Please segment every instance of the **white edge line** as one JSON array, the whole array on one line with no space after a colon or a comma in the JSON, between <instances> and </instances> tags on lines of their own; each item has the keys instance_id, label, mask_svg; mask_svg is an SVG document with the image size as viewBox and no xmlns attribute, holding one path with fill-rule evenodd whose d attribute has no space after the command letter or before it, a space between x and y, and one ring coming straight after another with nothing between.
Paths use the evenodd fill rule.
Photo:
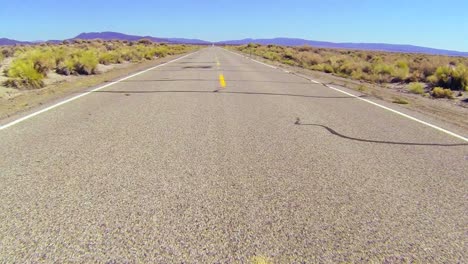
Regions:
<instances>
[{"instance_id":1,"label":"white edge line","mask_svg":"<svg viewBox=\"0 0 468 264\"><path fill-rule=\"evenodd\" d=\"M168 64L182 59L186 57L194 54L200 52L198 51L191 53L170 61L155 66L128 76L112 82L108 84L98 87L89 91L68 99L43 109L15 120L11 122L4 125L0 126L0 131L10 127L29 119L33 117L53 109L65 104L71 102L89 94L100 90L116 84L120 82L131 78L163 66Z\"/></svg>"},{"instance_id":2,"label":"white edge line","mask_svg":"<svg viewBox=\"0 0 468 264\"><path fill-rule=\"evenodd\" d=\"M278 69L278 67L267 64L251 58L250 57L249 59L255 62L263 65L274 69ZM248 58L248 57L245 56L241 54L239 54L235 52L228 50L224 48L223 49L225 50L236 55L246 58Z\"/></svg>"},{"instance_id":3,"label":"white edge line","mask_svg":"<svg viewBox=\"0 0 468 264\"><path fill-rule=\"evenodd\" d=\"M374 102L357 96L332 86L326 85L328 87L334 90L347 95L368 103L389 111L401 116L422 124L432 128L449 135L462 140L466 142L468 142L468 138L465 137L437 126L408 115L393 109ZM255 61L257 62L264 65L270 67L274 67L272 66L261 62ZM321 83L312 79L308 79L314 83L319 84ZM226 50L234 54L241 56L243 56L232 51ZM256 60L251 59L254 61Z\"/></svg>"},{"instance_id":4,"label":"white edge line","mask_svg":"<svg viewBox=\"0 0 468 264\"><path fill-rule=\"evenodd\" d=\"M468 138L462 136L442 128L424 121L398 111L388 107L379 104L374 102L357 96L332 86L327 85L329 88L339 92L355 98L368 103L376 106L394 113L409 119L425 125L442 132L462 140L466 142L468 142Z\"/></svg>"},{"instance_id":5,"label":"white edge line","mask_svg":"<svg viewBox=\"0 0 468 264\"><path fill-rule=\"evenodd\" d=\"M225 48L221 48L235 55L242 57L247 58L247 57L243 55L229 50Z\"/></svg>"},{"instance_id":6,"label":"white edge line","mask_svg":"<svg viewBox=\"0 0 468 264\"><path fill-rule=\"evenodd\" d=\"M263 65L274 69L279 69L276 67L271 65L258 61L254 59L250 59L255 62Z\"/></svg>"}]
</instances>

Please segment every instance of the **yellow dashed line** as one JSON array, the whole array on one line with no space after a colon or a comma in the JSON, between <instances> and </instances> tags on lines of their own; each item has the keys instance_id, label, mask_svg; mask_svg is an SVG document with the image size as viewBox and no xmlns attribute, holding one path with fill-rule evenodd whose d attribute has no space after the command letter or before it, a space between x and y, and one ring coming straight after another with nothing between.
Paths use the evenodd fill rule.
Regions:
<instances>
[{"instance_id":1,"label":"yellow dashed line","mask_svg":"<svg viewBox=\"0 0 468 264\"><path fill-rule=\"evenodd\" d=\"M219 75L219 83L221 88L225 88L226 86L226 81L224 76L221 72ZM215 56L216 66L217 64L218 73L220 70L220 66L221 64L217 56Z\"/></svg>"},{"instance_id":2,"label":"yellow dashed line","mask_svg":"<svg viewBox=\"0 0 468 264\"><path fill-rule=\"evenodd\" d=\"M219 77L219 82L221 87L224 88L226 87L226 82L223 74L220 74Z\"/></svg>"}]
</instances>

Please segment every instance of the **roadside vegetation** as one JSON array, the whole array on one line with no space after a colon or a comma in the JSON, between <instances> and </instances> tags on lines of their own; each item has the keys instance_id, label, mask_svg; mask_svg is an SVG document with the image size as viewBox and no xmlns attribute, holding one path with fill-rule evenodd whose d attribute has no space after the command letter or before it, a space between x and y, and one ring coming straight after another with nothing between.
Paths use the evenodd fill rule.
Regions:
<instances>
[{"instance_id":1,"label":"roadside vegetation","mask_svg":"<svg viewBox=\"0 0 468 264\"><path fill-rule=\"evenodd\" d=\"M136 63L144 61L187 52L196 48L196 47L185 45L175 45L157 44L145 39L133 42L123 41L111 41L93 40L89 41L81 40L65 41L59 44L45 44L30 46L0 47L0 63L6 58L12 57L11 63L5 67L2 74L8 78L2 84L5 86L20 89L32 89L41 88L45 86L44 80L52 73L66 76L73 75L91 75L98 74L98 64L107 65L127 63Z\"/></svg>"},{"instance_id":2,"label":"roadside vegetation","mask_svg":"<svg viewBox=\"0 0 468 264\"><path fill-rule=\"evenodd\" d=\"M393 85L402 85L406 87L407 92L428 96L431 95L435 98L453 98L455 91L468 91L468 58L458 57L438 56L419 54L410 54L383 52L327 49L315 48L309 46L295 47L287 47L272 45L265 46L256 44L249 44L233 48L248 54L256 55L269 60L289 65L327 73L337 76L374 84Z\"/></svg>"}]
</instances>

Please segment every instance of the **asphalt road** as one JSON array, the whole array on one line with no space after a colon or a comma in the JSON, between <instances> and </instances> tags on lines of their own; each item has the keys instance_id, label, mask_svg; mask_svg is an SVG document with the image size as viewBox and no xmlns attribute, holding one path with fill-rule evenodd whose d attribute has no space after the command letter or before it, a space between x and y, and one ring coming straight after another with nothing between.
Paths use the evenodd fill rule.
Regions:
<instances>
[{"instance_id":1,"label":"asphalt road","mask_svg":"<svg viewBox=\"0 0 468 264\"><path fill-rule=\"evenodd\" d=\"M424 263L467 263L467 235L468 145L465 141L355 98L283 71L265 66L219 48L206 48L197 53L92 93L0 131L0 263L73 263L246 263L268 259L272 263L401 262L412 261Z\"/></svg>"}]
</instances>

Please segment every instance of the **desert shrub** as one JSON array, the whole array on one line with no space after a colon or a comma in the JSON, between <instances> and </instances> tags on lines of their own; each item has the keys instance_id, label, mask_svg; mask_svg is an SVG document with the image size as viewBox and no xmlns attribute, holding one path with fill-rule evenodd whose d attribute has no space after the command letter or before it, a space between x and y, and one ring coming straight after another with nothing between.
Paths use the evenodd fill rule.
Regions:
<instances>
[{"instance_id":1,"label":"desert shrub","mask_svg":"<svg viewBox=\"0 0 468 264\"><path fill-rule=\"evenodd\" d=\"M358 80L365 79L364 76L364 74L362 70L360 69L356 69L358 70L354 70L351 74L351 78L354 79Z\"/></svg>"},{"instance_id":2,"label":"desert shrub","mask_svg":"<svg viewBox=\"0 0 468 264\"><path fill-rule=\"evenodd\" d=\"M449 88L468 90L468 67L462 64L458 64L454 71L453 72L453 82L452 87Z\"/></svg>"},{"instance_id":3,"label":"desert shrub","mask_svg":"<svg viewBox=\"0 0 468 264\"><path fill-rule=\"evenodd\" d=\"M151 51L152 57L156 56L159 57L165 57L170 54L169 48L166 46L161 45L154 47Z\"/></svg>"},{"instance_id":4,"label":"desert shrub","mask_svg":"<svg viewBox=\"0 0 468 264\"><path fill-rule=\"evenodd\" d=\"M6 48L2 50L1 53L4 58L6 58L14 56L15 52L16 51L12 48Z\"/></svg>"},{"instance_id":5,"label":"desert shrub","mask_svg":"<svg viewBox=\"0 0 468 264\"><path fill-rule=\"evenodd\" d=\"M280 61L283 63L291 66L295 66L296 64L297 63L293 60L289 59L284 59Z\"/></svg>"},{"instance_id":6,"label":"desert shrub","mask_svg":"<svg viewBox=\"0 0 468 264\"><path fill-rule=\"evenodd\" d=\"M116 45L112 44L114 43L109 42L105 42L104 46L106 51L111 51L116 49Z\"/></svg>"},{"instance_id":7,"label":"desert shrub","mask_svg":"<svg viewBox=\"0 0 468 264\"><path fill-rule=\"evenodd\" d=\"M394 98L392 102L396 104L408 104L410 103L406 100L401 98Z\"/></svg>"},{"instance_id":8,"label":"desert shrub","mask_svg":"<svg viewBox=\"0 0 468 264\"><path fill-rule=\"evenodd\" d=\"M268 59L274 61L278 61L282 58L281 57L280 55L276 53L271 51L268 51L262 55L263 58Z\"/></svg>"},{"instance_id":9,"label":"desert shrub","mask_svg":"<svg viewBox=\"0 0 468 264\"><path fill-rule=\"evenodd\" d=\"M400 82L403 81L408 78L408 77L410 73L410 69L406 61L399 61L397 62L396 62L393 68L393 72L391 73L394 78L392 81L396 82Z\"/></svg>"},{"instance_id":10,"label":"desert shrub","mask_svg":"<svg viewBox=\"0 0 468 264\"><path fill-rule=\"evenodd\" d=\"M303 45L305 46L298 47L297 50L300 52L311 52L315 50L316 49L312 47L307 45ZM275 45L270 45L268 46L270 49L270 46L274 46Z\"/></svg>"},{"instance_id":11,"label":"desert shrub","mask_svg":"<svg viewBox=\"0 0 468 264\"><path fill-rule=\"evenodd\" d=\"M437 84L439 80L437 76L436 75L432 75L425 78L426 82L431 83L429 84L435 85Z\"/></svg>"},{"instance_id":12,"label":"desert shrub","mask_svg":"<svg viewBox=\"0 0 468 264\"><path fill-rule=\"evenodd\" d=\"M331 65L322 63L323 64L318 64L311 67L312 70L322 71L323 72L330 73L334 73L334 70L332 66Z\"/></svg>"},{"instance_id":13,"label":"desert shrub","mask_svg":"<svg viewBox=\"0 0 468 264\"><path fill-rule=\"evenodd\" d=\"M382 64L384 60L383 59L381 56L377 55L372 55L370 60L368 61L374 64Z\"/></svg>"},{"instance_id":14,"label":"desert shrub","mask_svg":"<svg viewBox=\"0 0 468 264\"><path fill-rule=\"evenodd\" d=\"M338 50L332 49L314 48L306 46L300 47L286 47L273 45L263 46L256 44L251 44L237 47L237 49L244 52L254 54L275 61L279 61L286 64L293 65L334 74L345 77L355 79L381 83L398 82L423 82L435 86L456 89L461 88L468 89L468 79L467 75L468 63L468 59L419 54L409 54L369 51Z\"/></svg>"},{"instance_id":15,"label":"desert shrub","mask_svg":"<svg viewBox=\"0 0 468 264\"><path fill-rule=\"evenodd\" d=\"M74 70L79 74L88 75L95 74L98 63L99 63L97 53L91 50L86 50L88 51L81 51L76 54L75 53Z\"/></svg>"},{"instance_id":16,"label":"desert shrub","mask_svg":"<svg viewBox=\"0 0 468 264\"><path fill-rule=\"evenodd\" d=\"M434 75L429 77L428 80L433 84L442 87L456 90L461 89L468 90L468 67L460 63L455 67L452 65L446 66L442 66L438 67Z\"/></svg>"},{"instance_id":17,"label":"desert shrub","mask_svg":"<svg viewBox=\"0 0 468 264\"><path fill-rule=\"evenodd\" d=\"M150 45L154 43L150 40L148 39L141 39L137 41L139 42L137 43L145 45Z\"/></svg>"},{"instance_id":18,"label":"desert shrub","mask_svg":"<svg viewBox=\"0 0 468 264\"><path fill-rule=\"evenodd\" d=\"M359 64L358 66L355 62L349 61L344 61L336 70L336 72L338 72L345 76L351 76L353 72L356 72L359 68L360 70Z\"/></svg>"},{"instance_id":19,"label":"desert shrub","mask_svg":"<svg viewBox=\"0 0 468 264\"><path fill-rule=\"evenodd\" d=\"M449 79L451 77L452 73L452 69L448 66L441 66L436 69L435 75L437 78L439 85L445 86L448 85Z\"/></svg>"},{"instance_id":20,"label":"desert shrub","mask_svg":"<svg viewBox=\"0 0 468 264\"><path fill-rule=\"evenodd\" d=\"M445 89L441 87L435 87L432 91L432 96L436 98L446 98L453 99L453 92L449 89Z\"/></svg>"},{"instance_id":21,"label":"desert shrub","mask_svg":"<svg viewBox=\"0 0 468 264\"><path fill-rule=\"evenodd\" d=\"M390 65L383 63L377 63L373 65L372 64L373 73L378 74L383 74L392 75L394 71L394 67L391 65Z\"/></svg>"},{"instance_id":22,"label":"desert shrub","mask_svg":"<svg viewBox=\"0 0 468 264\"><path fill-rule=\"evenodd\" d=\"M326 63L334 69L333 71L335 71L335 69L338 69L340 65L340 58L337 56L331 56L327 61L326 59Z\"/></svg>"},{"instance_id":23,"label":"desert shrub","mask_svg":"<svg viewBox=\"0 0 468 264\"><path fill-rule=\"evenodd\" d=\"M294 54L294 50L290 48L289 48L285 50L283 54L283 59L286 61L292 61L296 59L295 55Z\"/></svg>"},{"instance_id":24,"label":"desert shrub","mask_svg":"<svg viewBox=\"0 0 468 264\"><path fill-rule=\"evenodd\" d=\"M414 71L409 73L406 78L401 80L402 81L409 82L407 83L414 82L427 82L427 78L425 77L423 73L418 70L416 70ZM395 77L395 81L396 79L398 77Z\"/></svg>"},{"instance_id":25,"label":"desert shrub","mask_svg":"<svg viewBox=\"0 0 468 264\"><path fill-rule=\"evenodd\" d=\"M324 60L319 54L308 52L303 52L300 54L300 58L306 65L311 66L319 64L324 62Z\"/></svg>"},{"instance_id":26,"label":"desert shrub","mask_svg":"<svg viewBox=\"0 0 468 264\"><path fill-rule=\"evenodd\" d=\"M377 63L372 65L372 76L371 81L380 83L389 82L393 79L392 76L395 70L394 69L393 65L391 65L381 62L383 63Z\"/></svg>"},{"instance_id":27,"label":"desert shrub","mask_svg":"<svg viewBox=\"0 0 468 264\"><path fill-rule=\"evenodd\" d=\"M334 73L334 69L331 65L325 64L323 64L323 71L327 73Z\"/></svg>"},{"instance_id":28,"label":"desert shrub","mask_svg":"<svg viewBox=\"0 0 468 264\"><path fill-rule=\"evenodd\" d=\"M13 61L10 65L6 73L9 78L4 84L9 87L22 88L40 88L44 86L44 82L43 81L44 75L38 72L34 66L34 62L31 60L21 58Z\"/></svg>"},{"instance_id":29,"label":"desert shrub","mask_svg":"<svg viewBox=\"0 0 468 264\"><path fill-rule=\"evenodd\" d=\"M122 57L125 61L136 62L143 60L144 56L134 48L127 48L129 47L119 50L119 51Z\"/></svg>"},{"instance_id":30,"label":"desert shrub","mask_svg":"<svg viewBox=\"0 0 468 264\"><path fill-rule=\"evenodd\" d=\"M439 64L439 62L433 61L435 60L431 61L428 59L422 59L416 60L415 58L411 64L410 69L413 71L419 71L423 73L424 77L427 77L432 75L436 72L437 68L437 64Z\"/></svg>"},{"instance_id":31,"label":"desert shrub","mask_svg":"<svg viewBox=\"0 0 468 264\"><path fill-rule=\"evenodd\" d=\"M424 92L425 85L422 83L417 82L413 82L408 85L408 90L412 93L419 94L423 94Z\"/></svg>"},{"instance_id":32,"label":"desert shrub","mask_svg":"<svg viewBox=\"0 0 468 264\"><path fill-rule=\"evenodd\" d=\"M55 61L56 67L62 62L66 60L70 55L70 51L69 48L61 47L60 47L53 50Z\"/></svg>"},{"instance_id":33,"label":"desert shrub","mask_svg":"<svg viewBox=\"0 0 468 264\"><path fill-rule=\"evenodd\" d=\"M119 53L115 51L109 51L111 52L106 52L99 55L99 63L102 64L106 65L113 64L122 63L123 61L123 59L121 57L120 53Z\"/></svg>"},{"instance_id":34,"label":"desert shrub","mask_svg":"<svg viewBox=\"0 0 468 264\"><path fill-rule=\"evenodd\" d=\"M57 66L56 71L58 74L67 75L67 76L75 73L74 71L74 67L75 63L74 59L70 57L71 58L67 58L59 63Z\"/></svg>"},{"instance_id":35,"label":"desert shrub","mask_svg":"<svg viewBox=\"0 0 468 264\"><path fill-rule=\"evenodd\" d=\"M247 48L256 48L261 46L258 44L253 43L249 43L247 46Z\"/></svg>"},{"instance_id":36,"label":"desert shrub","mask_svg":"<svg viewBox=\"0 0 468 264\"><path fill-rule=\"evenodd\" d=\"M56 62L54 53L49 49L42 49L38 50L33 50L24 54L23 56L31 60L32 60L35 69L40 73L45 76L47 75L47 72L55 68L56 66Z\"/></svg>"}]
</instances>

